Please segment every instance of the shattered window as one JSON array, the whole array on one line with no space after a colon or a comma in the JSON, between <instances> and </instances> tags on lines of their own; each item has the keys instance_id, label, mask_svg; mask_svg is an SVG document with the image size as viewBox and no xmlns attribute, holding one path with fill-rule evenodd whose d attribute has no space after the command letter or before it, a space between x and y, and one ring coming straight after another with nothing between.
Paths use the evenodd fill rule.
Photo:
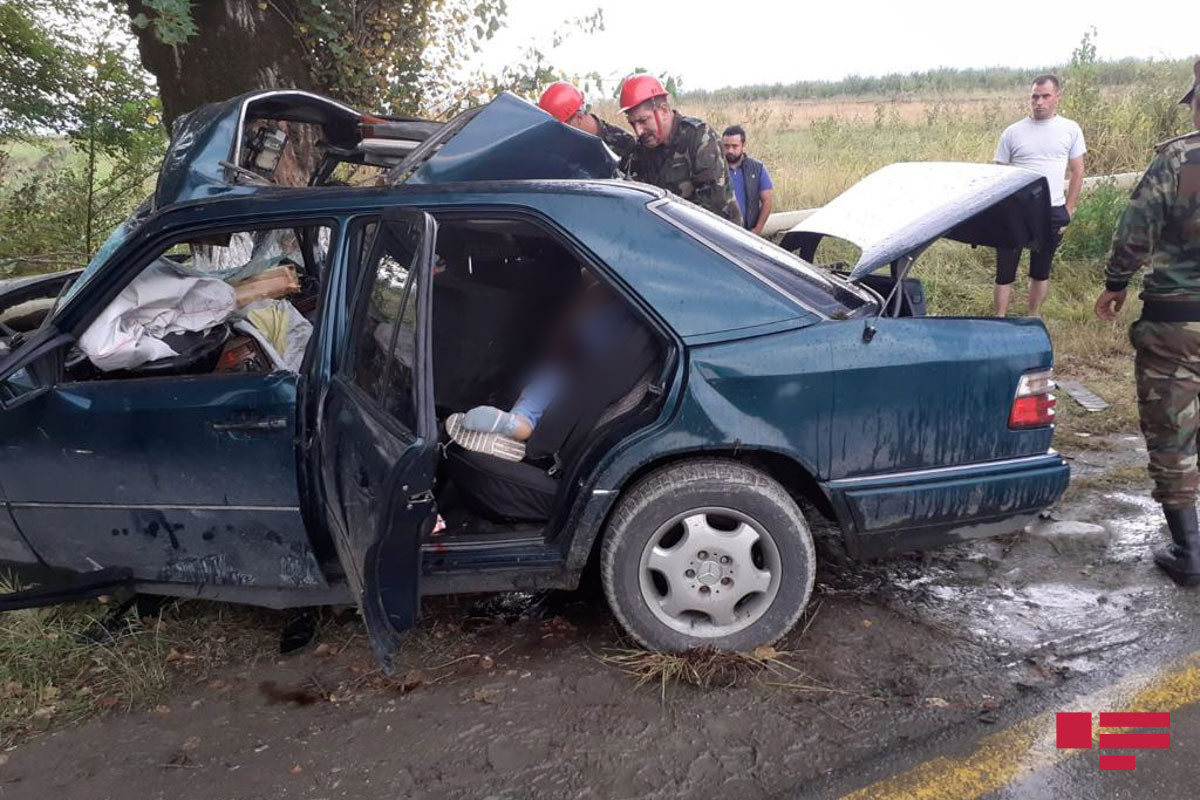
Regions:
<instances>
[{"instance_id":1,"label":"shattered window","mask_svg":"<svg viewBox=\"0 0 1200 800\"><path fill-rule=\"evenodd\" d=\"M744 268L777 286L828 317L839 318L870 304L870 299L852 285L825 273L791 253L748 231L687 202L671 201L658 207L666 217Z\"/></svg>"},{"instance_id":2,"label":"shattered window","mask_svg":"<svg viewBox=\"0 0 1200 800\"><path fill-rule=\"evenodd\" d=\"M415 380L418 321L417 317L416 260L419 256L422 231L414 226L393 222L381 227L365 266L370 284L365 316L359 329L354 364L354 380L392 416L410 430L417 430Z\"/></svg>"}]
</instances>

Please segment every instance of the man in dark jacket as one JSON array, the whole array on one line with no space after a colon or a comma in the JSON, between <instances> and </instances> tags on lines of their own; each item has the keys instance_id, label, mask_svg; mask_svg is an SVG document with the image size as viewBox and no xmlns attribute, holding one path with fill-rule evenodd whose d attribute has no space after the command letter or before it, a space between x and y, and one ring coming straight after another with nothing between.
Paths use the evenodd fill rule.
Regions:
<instances>
[{"instance_id":1,"label":"man in dark jacket","mask_svg":"<svg viewBox=\"0 0 1200 800\"><path fill-rule=\"evenodd\" d=\"M746 137L745 130L738 124L725 129L723 136L724 155L729 168L734 195L742 214L744 227L760 236L771 212L773 184L767 169L763 163L746 155L745 150Z\"/></svg>"},{"instance_id":2,"label":"man in dark jacket","mask_svg":"<svg viewBox=\"0 0 1200 800\"><path fill-rule=\"evenodd\" d=\"M720 141L712 130L701 120L682 115L670 108L667 92L653 75L637 74L626 79L622 85L619 103L638 141L627 162L629 178L660 187L741 225L741 214L734 196Z\"/></svg>"}]
</instances>

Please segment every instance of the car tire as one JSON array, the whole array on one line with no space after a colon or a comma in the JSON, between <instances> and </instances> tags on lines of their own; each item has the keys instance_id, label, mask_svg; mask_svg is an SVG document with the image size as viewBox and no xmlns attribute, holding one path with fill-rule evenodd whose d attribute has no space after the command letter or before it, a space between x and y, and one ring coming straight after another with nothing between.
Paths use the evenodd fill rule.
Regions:
<instances>
[{"instance_id":1,"label":"car tire","mask_svg":"<svg viewBox=\"0 0 1200 800\"><path fill-rule=\"evenodd\" d=\"M670 652L701 648L743 652L774 643L793 627L809 600L814 580L816 560L811 532L797 504L780 484L762 472L733 460L704 459L679 463L656 470L639 481L620 499L607 527L601 553L601 576L606 598L615 616L630 636L647 649Z\"/></svg>"}]
</instances>

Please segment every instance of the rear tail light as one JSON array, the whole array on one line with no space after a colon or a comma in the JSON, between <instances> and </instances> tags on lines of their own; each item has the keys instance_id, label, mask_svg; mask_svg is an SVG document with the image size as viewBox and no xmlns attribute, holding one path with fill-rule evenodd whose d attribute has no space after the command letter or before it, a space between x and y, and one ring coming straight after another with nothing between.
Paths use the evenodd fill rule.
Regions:
<instances>
[{"instance_id":1,"label":"rear tail light","mask_svg":"<svg viewBox=\"0 0 1200 800\"><path fill-rule=\"evenodd\" d=\"M1019 380L1012 406L1008 426L1013 429L1020 429L1052 425L1055 420L1055 412L1056 398L1051 392L1054 387L1052 369L1024 374Z\"/></svg>"}]
</instances>

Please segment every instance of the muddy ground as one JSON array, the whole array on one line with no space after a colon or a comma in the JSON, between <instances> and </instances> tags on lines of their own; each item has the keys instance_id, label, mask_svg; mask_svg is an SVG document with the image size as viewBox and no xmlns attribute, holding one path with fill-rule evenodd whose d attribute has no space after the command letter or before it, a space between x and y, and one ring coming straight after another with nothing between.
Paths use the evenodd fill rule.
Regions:
<instances>
[{"instance_id":1,"label":"muddy ground","mask_svg":"<svg viewBox=\"0 0 1200 800\"><path fill-rule=\"evenodd\" d=\"M426 798L677 797L685 794L732 797L804 796L809 782L955 724L993 724L1005 708L1133 658L1146 658L1189 637L1200 594L1177 591L1153 569L1147 546L1161 537L1159 516L1143 484L1079 492L1026 532L915 556L822 569L809 612L792 634L758 661L725 661L701 689L678 680L638 684L637 659L595 593L457 598L429 602L426 624L405 645L397 678L380 675L355 622L327 622L305 650L254 668L232 668L188 685L155 710L112 716L35 738L5 754L0 771L1 798ZM1106 473L1145 458L1138 442L1117 437L1093 451L1074 454L1076 477L1100 488Z\"/></svg>"}]
</instances>

